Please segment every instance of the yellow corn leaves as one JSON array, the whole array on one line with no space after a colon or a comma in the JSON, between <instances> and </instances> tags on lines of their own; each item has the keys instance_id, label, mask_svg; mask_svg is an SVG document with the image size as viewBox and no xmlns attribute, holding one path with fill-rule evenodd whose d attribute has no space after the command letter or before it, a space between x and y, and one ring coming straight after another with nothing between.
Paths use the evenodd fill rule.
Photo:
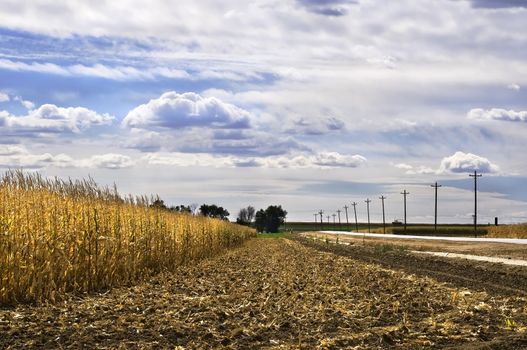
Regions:
<instances>
[{"instance_id":1,"label":"yellow corn leaves","mask_svg":"<svg viewBox=\"0 0 527 350\"><path fill-rule=\"evenodd\" d=\"M97 187L92 180L76 182L44 179L37 174L28 175L21 172L8 172L0 181L0 304L52 300L57 300L66 293L82 293L135 282L160 271L169 271L181 264L210 256L227 247L235 245L250 237L255 236L254 230L222 221L150 208L146 197L122 199L114 190Z\"/></svg>"}]
</instances>

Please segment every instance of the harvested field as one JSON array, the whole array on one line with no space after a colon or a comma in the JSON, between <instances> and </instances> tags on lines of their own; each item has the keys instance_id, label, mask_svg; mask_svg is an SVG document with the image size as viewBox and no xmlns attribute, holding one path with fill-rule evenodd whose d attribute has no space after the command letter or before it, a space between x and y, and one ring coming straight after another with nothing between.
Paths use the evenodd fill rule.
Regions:
<instances>
[{"instance_id":1,"label":"harvested field","mask_svg":"<svg viewBox=\"0 0 527 350\"><path fill-rule=\"evenodd\" d=\"M327 238L334 242L338 238L340 242L344 242L356 245L363 245L364 243L371 246L376 245L392 245L409 250L432 251L448 252L455 253L490 256L511 259L522 259L527 260L527 250L525 245L521 245L500 243L472 242L436 240L393 238L385 238L381 236L374 237L366 236L355 236L322 232L305 232L299 234L305 237L315 237L324 240Z\"/></svg>"},{"instance_id":2,"label":"harvested field","mask_svg":"<svg viewBox=\"0 0 527 350\"><path fill-rule=\"evenodd\" d=\"M46 306L24 306L0 310L0 348L127 348L232 349L353 349L397 348L407 349L452 347L456 348L517 349L526 345L527 301L521 295L480 292L438 282L434 279L385 268L378 264L354 259L352 254L345 256L328 252L287 239L252 239L240 247L193 265L179 268L175 273L159 275L135 287L115 289L107 293Z\"/></svg>"}]
</instances>

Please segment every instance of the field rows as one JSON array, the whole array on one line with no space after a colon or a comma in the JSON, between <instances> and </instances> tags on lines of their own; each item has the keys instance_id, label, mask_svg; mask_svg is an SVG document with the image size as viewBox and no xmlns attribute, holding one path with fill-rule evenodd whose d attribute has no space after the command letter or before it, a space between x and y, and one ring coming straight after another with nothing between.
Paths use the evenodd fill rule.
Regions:
<instances>
[{"instance_id":1,"label":"field rows","mask_svg":"<svg viewBox=\"0 0 527 350\"><path fill-rule=\"evenodd\" d=\"M412 349L484 344L492 340L498 344L500 349L516 348L525 341L526 309L526 299L518 296L504 297L447 285L430 278L413 275L346 257L320 251L286 239L252 239L240 247L193 265L179 267L173 274L161 274L135 287L116 289L109 293L37 308L26 306L0 311L0 331L8 336L0 338L0 348L62 347L113 348L119 347L136 348L232 349L353 349L390 348Z\"/></svg>"}]
</instances>

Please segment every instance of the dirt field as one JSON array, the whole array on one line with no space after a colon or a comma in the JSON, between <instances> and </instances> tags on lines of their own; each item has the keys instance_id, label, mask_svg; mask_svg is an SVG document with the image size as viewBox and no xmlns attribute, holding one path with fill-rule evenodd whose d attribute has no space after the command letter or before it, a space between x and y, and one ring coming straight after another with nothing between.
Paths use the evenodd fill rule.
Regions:
<instances>
[{"instance_id":1,"label":"dirt field","mask_svg":"<svg viewBox=\"0 0 527 350\"><path fill-rule=\"evenodd\" d=\"M192 266L180 268L176 273L157 276L144 284L48 306L26 306L0 310L0 348L67 348L226 349L411 349L432 348L487 349L520 349L527 346L527 299L514 289L478 291L454 280L447 284L421 274L416 275L400 267L390 267L382 262L368 261L376 251L367 247L347 247L282 239L253 239L239 248ZM375 253L378 261L403 260L398 252Z\"/></svg>"},{"instance_id":2,"label":"dirt field","mask_svg":"<svg viewBox=\"0 0 527 350\"><path fill-rule=\"evenodd\" d=\"M398 245L411 250L446 252L458 253L462 254L481 255L514 259L522 259L527 260L527 250L525 245L490 243L468 242L462 242L435 240L427 240L397 239L387 239L367 237L364 240L368 244L389 244ZM341 242L349 242L358 245L363 243L363 238L351 236L314 232L308 232L301 234L307 236L315 236L323 239L327 237L334 241L338 235Z\"/></svg>"}]
</instances>

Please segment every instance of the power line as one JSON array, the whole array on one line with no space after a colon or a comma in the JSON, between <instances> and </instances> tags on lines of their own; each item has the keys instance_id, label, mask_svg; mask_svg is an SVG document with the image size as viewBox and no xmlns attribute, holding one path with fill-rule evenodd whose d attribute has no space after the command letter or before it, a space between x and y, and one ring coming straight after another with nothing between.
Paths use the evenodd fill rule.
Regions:
<instances>
[{"instance_id":1,"label":"power line","mask_svg":"<svg viewBox=\"0 0 527 350\"><path fill-rule=\"evenodd\" d=\"M358 229L357 213L356 209L357 203L355 202L353 202L352 205L354 207L354 211L355 221L356 230L358 233L359 227Z\"/></svg>"},{"instance_id":2,"label":"power line","mask_svg":"<svg viewBox=\"0 0 527 350\"><path fill-rule=\"evenodd\" d=\"M383 223L383 233L386 234L386 230L385 213L385 207L384 202L386 198L385 196L382 196L378 198L380 198L382 202L382 207Z\"/></svg>"},{"instance_id":3,"label":"power line","mask_svg":"<svg viewBox=\"0 0 527 350\"><path fill-rule=\"evenodd\" d=\"M346 218L346 226L347 230L350 230L348 216L348 208L350 208L346 205L344 206Z\"/></svg>"},{"instance_id":4,"label":"power line","mask_svg":"<svg viewBox=\"0 0 527 350\"><path fill-rule=\"evenodd\" d=\"M442 187L442 185L438 185L438 184L436 181L435 184L431 185L431 187L435 188L435 208L434 225L434 229L436 233L437 231L437 217L438 199L438 188Z\"/></svg>"},{"instance_id":5,"label":"power line","mask_svg":"<svg viewBox=\"0 0 527 350\"><path fill-rule=\"evenodd\" d=\"M407 195L411 194L410 193L406 191L406 189L400 194L403 194L404 198L404 230L406 234L407 226L407 208L406 201Z\"/></svg>"},{"instance_id":6,"label":"power line","mask_svg":"<svg viewBox=\"0 0 527 350\"><path fill-rule=\"evenodd\" d=\"M371 201L368 197L367 200L364 201L367 203L367 211L368 227L368 233L372 232L371 231L370 222L370 216L369 205L371 202Z\"/></svg>"},{"instance_id":7,"label":"power line","mask_svg":"<svg viewBox=\"0 0 527 350\"><path fill-rule=\"evenodd\" d=\"M477 236L477 179L478 177L482 177L482 174L478 174L477 171L474 171L474 174L470 174L469 176L474 178L474 232L476 238Z\"/></svg>"}]
</instances>

